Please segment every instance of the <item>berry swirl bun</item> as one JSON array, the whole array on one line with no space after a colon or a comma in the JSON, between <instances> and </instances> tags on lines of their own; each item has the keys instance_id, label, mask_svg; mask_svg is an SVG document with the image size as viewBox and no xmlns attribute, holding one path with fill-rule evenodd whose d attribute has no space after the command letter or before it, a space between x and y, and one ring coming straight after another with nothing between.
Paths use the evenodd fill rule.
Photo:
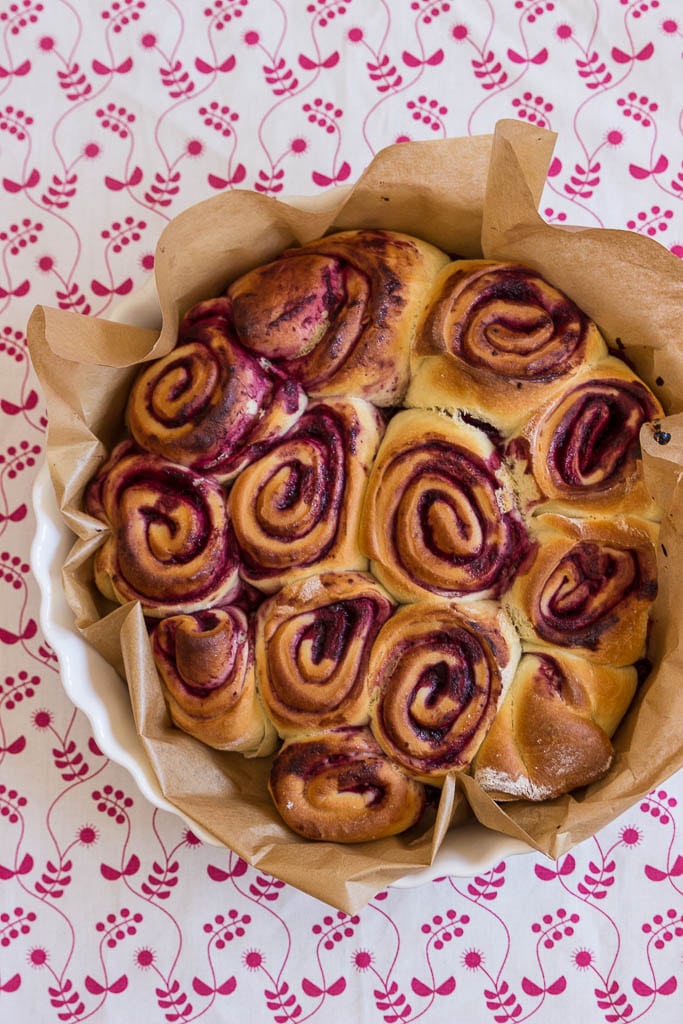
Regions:
<instances>
[{"instance_id":1,"label":"berry swirl bun","mask_svg":"<svg viewBox=\"0 0 683 1024\"><path fill-rule=\"evenodd\" d=\"M286 741L275 758L270 775L269 789L275 806L285 823L296 833L310 839L344 843L359 843L395 835L408 829L420 819L426 802L425 786L407 776L384 754L367 726L341 728Z\"/></svg>"},{"instance_id":2,"label":"berry swirl bun","mask_svg":"<svg viewBox=\"0 0 683 1024\"><path fill-rule=\"evenodd\" d=\"M161 457L141 452L130 442L121 442L89 485L85 497L85 510L106 524L110 529L94 557L94 579L103 595L116 602L139 601L145 615L157 618L183 611L189 612L232 599L239 591L238 559L223 492L217 482Z\"/></svg>"},{"instance_id":3,"label":"berry swirl bun","mask_svg":"<svg viewBox=\"0 0 683 1024\"><path fill-rule=\"evenodd\" d=\"M378 630L394 611L394 601L370 575L358 572L330 572L291 583L262 605L258 615L256 635L257 669L261 695L269 715L282 736L347 725L366 724L369 718L367 680L370 652Z\"/></svg>"},{"instance_id":4,"label":"berry swirl bun","mask_svg":"<svg viewBox=\"0 0 683 1024\"><path fill-rule=\"evenodd\" d=\"M221 298L200 303L187 314L180 327L177 346L168 354L144 368L133 385L127 408L127 421L132 436L143 448L203 473L210 473L225 483L233 478L260 448L274 441L294 424L305 408L306 396L296 382L285 377L269 364L246 351L238 342L233 328L229 300Z\"/></svg>"},{"instance_id":5,"label":"berry swirl bun","mask_svg":"<svg viewBox=\"0 0 683 1024\"><path fill-rule=\"evenodd\" d=\"M433 596L486 598L501 595L525 555L529 538L516 510L514 494L498 453L485 432L461 420L432 411L404 410L391 419L370 475L361 521L360 544L371 560L371 571L401 603Z\"/></svg>"},{"instance_id":6,"label":"berry swirl bun","mask_svg":"<svg viewBox=\"0 0 683 1024\"><path fill-rule=\"evenodd\" d=\"M618 358L609 356L594 367L584 370L570 381L562 392L536 410L520 433L523 443L518 450L523 450L538 494L533 501L534 511L559 511L571 516L583 515L632 513L655 518L658 512L643 480L639 433L644 424L663 415L661 405L645 384Z\"/></svg>"},{"instance_id":7,"label":"berry swirl bun","mask_svg":"<svg viewBox=\"0 0 683 1024\"><path fill-rule=\"evenodd\" d=\"M557 389L558 384L584 366L595 362L607 355L607 346L593 322L567 297L530 268L511 263L498 263L486 260L458 260L441 270L433 287L417 331L415 355L428 357L415 368L406 404L410 405L468 409L506 432L526 416L531 405L537 404Z\"/></svg>"},{"instance_id":8,"label":"berry swirl bun","mask_svg":"<svg viewBox=\"0 0 683 1024\"><path fill-rule=\"evenodd\" d=\"M243 471L233 485L228 498L228 508L240 552L243 578L266 593L272 593L288 582L310 573L336 569L365 569L368 562L359 549L357 537L361 506L369 469L375 456L383 428L382 418L372 405L359 399L331 399L311 403L303 416L290 431Z\"/></svg>"},{"instance_id":9,"label":"berry swirl bun","mask_svg":"<svg viewBox=\"0 0 683 1024\"><path fill-rule=\"evenodd\" d=\"M229 287L237 333L244 346L272 361L314 397L346 395L360 397L382 407L395 405L402 399L409 381L409 363L416 322L426 291L448 258L444 253L423 241L394 231L344 231L283 253L281 257L242 276Z\"/></svg>"},{"instance_id":10,"label":"berry swirl bun","mask_svg":"<svg viewBox=\"0 0 683 1024\"><path fill-rule=\"evenodd\" d=\"M657 593L656 541L658 532L657 525L635 517L619 517L573 520L554 514L544 514L534 522L535 550L524 571L518 574L503 601L523 640L566 648L592 661L619 666L633 663L645 655L650 607Z\"/></svg>"},{"instance_id":11,"label":"berry swirl bun","mask_svg":"<svg viewBox=\"0 0 683 1024\"><path fill-rule=\"evenodd\" d=\"M171 717L175 725L213 748L240 752L247 756L264 756L276 749L276 733L261 704L256 691L253 644L247 616L236 607L225 607L164 618L157 623L151 634L153 655L165 693Z\"/></svg>"},{"instance_id":12,"label":"berry swirl bun","mask_svg":"<svg viewBox=\"0 0 683 1024\"><path fill-rule=\"evenodd\" d=\"M370 662L369 683L372 730L385 753L412 777L439 786L450 771L466 770L494 720L501 701L515 671L520 654L519 639L504 611L494 602L451 603L433 600L403 606L382 627L375 643Z\"/></svg>"}]
</instances>

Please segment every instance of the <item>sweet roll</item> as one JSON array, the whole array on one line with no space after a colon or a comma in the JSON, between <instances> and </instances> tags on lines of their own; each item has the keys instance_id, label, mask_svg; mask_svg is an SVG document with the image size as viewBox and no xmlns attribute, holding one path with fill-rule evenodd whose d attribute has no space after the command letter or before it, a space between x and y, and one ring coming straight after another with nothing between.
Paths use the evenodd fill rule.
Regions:
<instances>
[{"instance_id":1,"label":"sweet roll","mask_svg":"<svg viewBox=\"0 0 683 1024\"><path fill-rule=\"evenodd\" d=\"M256 625L256 658L260 691L264 704L280 735L286 736L340 726L365 724L369 720L367 674L371 648L379 629L394 611L394 602L385 590L368 574L357 572L328 572L288 584L261 606Z\"/></svg>"},{"instance_id":2,"label":"sweet roll","mask_svg":"<svg viewBox=\"0 0 683 1024\"><path fill-rule=\"evenodd\" d=\"M526 492L526 504L531 512L548 511L563 512L570 516L631 513L656 518L660 514L643 480L640 432L644 424L663 415L660 403L645 384L618 357L609 356L596 366L585 370L571 379L563 391L532 414L524 427L508 446L513 461L517 463L514 477L520 481L520 490Z\"/></svg>"},{"instance_id":3,"label":"sweet roll","mask_svg":"<svg viewBox=\"0 0 683 1024\"><path fill-rule=\"evenodd\" d=\"M400 608L382 627L375 642L370 659L369 684L372 731L385 753L410 775L431 785L442 785L445 774L467 768L493 722L500 703L515 672L520 655L519 639L504 611L494 602L450 602L427 600Z\"/></svg>"},{"instance_id":4,"label":"sweet roll","mask_svg":"<svg viewBox=\"0 0 683 1024\"><path fill-rule=\"evenodd\" d=\"M594 363L607 354L607 346L595 324L565 295L531 268L514 263L472 259L454 261L441 270L433 286L416 332L415 356L426 358L415 366L406 404L410 406L435 406L465 409L507 431L528 414L530 407L544 400L581 366Z\"/></svg>"},{"instance_id":5,"label":"sweet roll","mask_svg":"<svg viewBox=\"0 0 683 1024\"><path fill-rule=\"evenodd\" d=\"M114 602L139 601L145 616L160 617L182 611L191 611L230 599L239 592L238 556L227 513L224 493L216 481L158 456L142 452L130 441L124 441L114 449L109 458L87 487L85 494L85 510L110 527L94 557L94 580L100 591Z\"/></svg>"},{"instance_id":6,"label":"sweet roll","mask_svg":"<svg viewBox=\"0 0 683 1024\"><path fill-rule=\"evenodd\" d=\"M432 596L485 598L499 595L507 586L529 547L526 529L516 509L514 494L496 448L485 432L457 417L450 417L435 411L403 410L390 420L371 473L361 519L360 544L370 559L372 572L401 603Z\"/></svg>"},{"instance_id":7,"label":"sweet roll","mask_svg":"<svg viewBox=\"0 0 683 1024\"><path fill-rule=\"evenodd\" d=\"M161 680L171 719L177 727L213 748L240 752L247 756L265 756L275 749L278 737L257 696L252 631L246 615L236 607L220 607L197 612L167 617L157 622L151 634L153 656Z\"/></svg>"},{"instance_id":8,"label":"sweet roll","mask_svg":"<svg viewBox=\"0 0 683 1024\"><path fill-rule=\"evenodd\" d=\"M497 800L525 799L534 801L547 800L600 780L607 773L615 757L611 738L634 695L639 680L635 666L621 667L597 665L560 649L530 649L522 655L517 673L495 720L474 761L473 772L475 780Z\"/></svg>"},{"instance_id":9,"label":"sweet roll","mask_svg":"<svg viewBox=\"0 0 683 1024\"><path fill-rule=\"evenodd\" d=\"M275 807L286 824L296 833L310 839L344 843L359 843L395 835L408 829L420 819L426 803L425 786L406 775L384 754L367 727L359 726L327 730L318 734L285 741L274 760L270 776L269 788Z\"/></svg>"},{"instance_id":10,"label":"sweet roll","mask_svg":"<svg viewBox=\"0 0 683 1024\"><path fill-rule=\"evenodd\" d=\"M227 482L262 448L286 432L302 414L307 400L302 388L266 361L246 351L239 343L233 327L229 300L223 297L199 303L188 312L180 326L177 344L170 353L144 367L134 382L127 406L126 418L131 435L144 449Z\"/></svg>"},{"instance_id":11,"label":"sweet roll","mask_svg":"<svg viewBox=\"0 0 683 1024\"><path fill-rule=\"evenodd\" d=\"M657 524L635 517L616 517L574 520L555 514L539 515L532 526L535 543L533 556L502 599L523 640L567 648L591 661L619 666L633 663L645 655L650 607L657 593L656 541L658 532Z\"/></svg>"},{"instance_id":12,"label":"sweet roll","mask_svg":"<svg viewBox=\"0 0 683 1024\"><path fill-rule=\"evenodd\" d=\"M396 405L403 396L409 380L409 361L416 323L426 290L449 257L433 246L416 238L390 231L342 231L283 253L279 258L240 277L228 287L238 336L246 348L268 358L314 397L346 395L361 397L381 407Z\"/></svg>"},{"instance_id":13,"label":"sweet roll","mask_svg":"<svg viewBox=\"0 0 683 1024\"><path fill-rule=\"evenodd\" d=\"M268 594L300 576L334 569L367 569L367 560L358 547L358 524L369 468L374 458L384 426L381 415L371 404L359 399L331 399L311 403L303 416L286 435L240 473L229 492L228 507L238 544L244 579Z\"/></svg>"}]
</instances>

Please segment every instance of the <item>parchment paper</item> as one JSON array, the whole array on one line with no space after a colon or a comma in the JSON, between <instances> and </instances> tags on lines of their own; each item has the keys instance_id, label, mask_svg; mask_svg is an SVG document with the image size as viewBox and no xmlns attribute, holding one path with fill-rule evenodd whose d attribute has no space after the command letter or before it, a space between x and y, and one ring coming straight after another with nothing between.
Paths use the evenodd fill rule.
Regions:
<instances>
[{"instance_id":1,"label":"parchment paper","mask_svg":"<svg viewBox=\"0 0 683 1024\"><path fill-rule=\"evenodd\" d=\"M161 310L161 331L122 325L42 306L35 307L28 326L29 350L48 405L47 459L62 516L77 538L64 568L64 588L79 630L128 681L136 727L167 799L253 865L341 909L353 913L393 880L430 865L447 829L475 817L486 827L524 840L535 849L555 858L605 825L683 765L683 567L681 529L683 450L683 263L654 240L626 231L549 226L537 211L556 136L517 121L501 121L492 136L399 144L381 152L354 186L307 199L277 200L247 191L226 191L178 215L161 234L154 271ZM654 666L615 737L616 759L606 779L581 791L545 804L495 803L468 776L448 779L437 806L416 829L398 837L350 847L302 840L281 824L265 788L271 761L215 752L171 726L138 605L113 608L93 588L91 562L104 528L80 510L83 488L121 433L123 412L130 384L140 363L172 349L180 318L196 301L221 293L232 279L290 247L334 230L356 227L392 228L425 238L453 255L514 259L531 266L564 291L596 321L611 346L626 356L671 413L661 424L672 436L667 446L656 444L651 426L642 428L643 462L647 481L664 511L659 554L659 593L653 609L649 656Z\"/></svg>"}]
</instances>

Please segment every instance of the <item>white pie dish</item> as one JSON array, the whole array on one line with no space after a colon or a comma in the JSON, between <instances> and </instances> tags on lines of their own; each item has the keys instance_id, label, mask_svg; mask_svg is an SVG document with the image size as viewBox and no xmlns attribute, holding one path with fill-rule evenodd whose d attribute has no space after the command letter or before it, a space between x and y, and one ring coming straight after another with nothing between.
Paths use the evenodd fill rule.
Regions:
<instances>
[{"instance_id":1,"label":"white pie dish","mask_svg":"<svg viewBox=\"0 0 683 1024\"><path fill-rule=\"evenodd\" d=\"M63 687L69 699L89 719L96 742L105 755L130 773L145 798L154 806L179 816L201 840L212 845L220 845L216 838L165 798L136 729L127 689L115 670L76 630L73 614L66 600L62 585L62 567L75 538L61 518L47 466L38 471L33 490L33 502L36 530L31 550L31 566L41 594L40 618L43 634L57 655ZM469 877L487 871L509 856L531 852L525 843L475 824L450 831L432 865L393 883L395 887L410 888L446 875ZM113 320L153 328L160 326L159 309L152 279L118 304L110 315Z\"/></svg>"}]
</instances>

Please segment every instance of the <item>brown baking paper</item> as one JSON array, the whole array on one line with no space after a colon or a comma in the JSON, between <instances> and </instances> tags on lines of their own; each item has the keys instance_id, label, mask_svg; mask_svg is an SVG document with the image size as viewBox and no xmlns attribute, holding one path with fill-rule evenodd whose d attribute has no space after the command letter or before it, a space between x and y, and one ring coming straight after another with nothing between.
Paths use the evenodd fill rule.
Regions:
<instances>
[{"instance_id":1,"label":"brown baking paper","mask_svg":"<svg viewBox=\"0 0 683 1024\"><path fill-rule=\"evenodd\" d=\"M30 353L46 396L49 420L47 458L61 514L77 539L64 567L64 589L79 631L127 678L137 730L166 798L249 863L340 909L354 913L386 885L431 864L447 830L474 816L487 828L524 840L533 848L555 858L602 827L683 765L683 594L681 516L683 504L683 339L677 327L683 308L683 263L653 240L628 232L546 225L537 210L556 136L520 122L502 121L492 136L400 144L380 152L353 188L332 190L314 198L282 201L247 191L229 191L192 207L171 221L159 240L154 264L162 330L121 325L41 306L35 308L28 327ZM82 490L120 434L126 397L139 363L171 350L181 316L197 301L221 293L230 280L290 247L334 230L365 227L388 228L418 235L454 255L515 259L534 267L593 317L612 346L624 352L672 414L661 425L673 436L666 448L655 443L651 426L643 429L644 466L648 483L665 511L659 556L659 594L653 610L651 652L654 667L615 737L616 759L606 779L586 789L546 804L496 803L468 777L447 779L437 807L413 830L398 837L352 846L305 841L287 830L272 807L265 785L272 760L215 752L171 726L138 604L113 609L92 586L91 560L104 528L81 511Z\"/></svg>"}]
</instances>

